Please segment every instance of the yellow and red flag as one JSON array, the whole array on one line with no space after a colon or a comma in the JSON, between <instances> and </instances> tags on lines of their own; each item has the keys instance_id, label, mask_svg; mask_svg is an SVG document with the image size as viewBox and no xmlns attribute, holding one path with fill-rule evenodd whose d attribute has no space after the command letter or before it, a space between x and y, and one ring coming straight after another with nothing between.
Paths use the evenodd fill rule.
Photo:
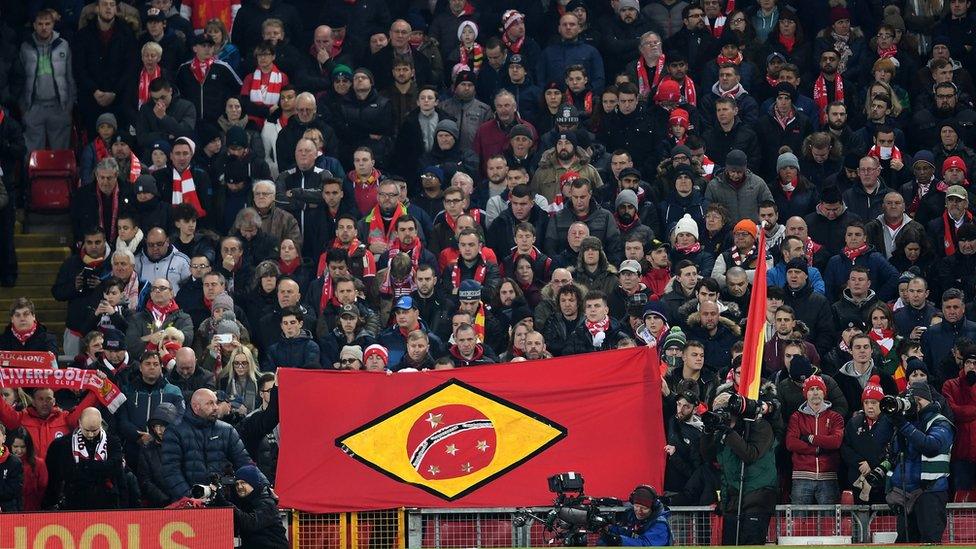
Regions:
<instances>
[{"instance_id":1,"label":"yellow and red flag","mask_svg":"<svg viewBox=\"0 0 976 549\"><path fill-rule=\"evenodd\" d=\"M552 499L545 478L560 472L575 471L585 476L587 493L624 497L641 482L661 487L665 463L659 358L655 348L642 347L543 360L425 372L396 374L280 369L280 449L276 487L283 506L319 513L404 507L491 507L547 505Z\"/></svg>"},{"instance_id":2,"label":"yellow and red flag","mask_svg":"<svg viewBox=\"0 0 976 549\"><path fill-rule=\"evenodd\" d=\"M763 353L765 342L767 302L766 296L767 290L767 275L765 230L759 226L757 248L759 256L757 260L747 319L741 368L740 381L738 391L739 395L754 400L758 399L761 380Z\"/></svg>"}]
</instances>

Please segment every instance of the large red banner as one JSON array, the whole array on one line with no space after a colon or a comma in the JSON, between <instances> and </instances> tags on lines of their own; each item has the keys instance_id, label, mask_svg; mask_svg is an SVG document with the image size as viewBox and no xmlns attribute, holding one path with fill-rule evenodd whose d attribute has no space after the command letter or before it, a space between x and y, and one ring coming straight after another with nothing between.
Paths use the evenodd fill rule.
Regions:
<instances>
[{"instance_id":1,"label":"large red banner","mask_svg":"<svg viewBox=\"0 0 976 549\"><path fill-rule=\"evenodd\" d=\"M320 513L404 507L480 507L545 505L553 501L545 480L553 474L572 471L583 474L587 495L626 497L636 485L647 483L661 489L665 464L659 362L656 349L645 347L542 360L437 371L396 374L280 369L281 442L276 487L282 506Z\"/></svg>"},{"instance_id":2,"label":"large red banner","mask_svg":"<svg viewBox=\"0 0 976 549\"><path fill-rule=\"evenodd\" d=\"M14 514L0 514L0 547L7 549L25 549L50 547L69 548L116 548L135 549L156 548L179 549L229 549L233 547L233 514L230 508L215 509L75 512Z\"/></svg>"}]
</instances>

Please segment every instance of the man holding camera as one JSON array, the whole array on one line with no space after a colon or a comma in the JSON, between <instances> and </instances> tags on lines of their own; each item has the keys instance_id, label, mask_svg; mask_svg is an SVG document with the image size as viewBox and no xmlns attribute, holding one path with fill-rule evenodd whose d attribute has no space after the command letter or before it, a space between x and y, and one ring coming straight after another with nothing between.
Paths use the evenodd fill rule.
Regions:
<instances>
[{"instance_id":1,"label":"man holding camera","mask_svg":"<svg viewBox=\"0 0 976 549\"><path fill-rule=\"evenodd\" d=\"M706 421L706 430L702 439L702 451L705 462L717 461L721 470L721 508L724 516L722 544L760 545L765 544L770 519L775 510L778 483L775 459L775 438L771 424L761 417L753 418L740 417L741 406L721 415L723 421L710 425ZM732 395L722 392L713 401L712 410L726 409ZM745 408L753 408L757 403L747 401Z\"/></svg>"},{"instance_id":2,"label":"man holding camera","mask_svg":"<svg viewBox=\"0 0 976 549\"><path fill-rule=\"evenodd\" d=\"M955 428L940 412L940 406L934 402L930 387L925 382L915 382L910 385L904 397L885 396L881 401L881 410L890 417L896 426L896 434L892 448L892 457L897 460L889 478L887 502L898 511L898 543L940 543L946 526L946 505L949 495L950 454L953 444Z\"/></svg>"},{"instance_id":3,"label":"man holding camera","mask_svg":"<svg viewBox=\"0 0 976 549\"><path fill-rule=\"evenodd\" d=\"M668 546L672 545L673 538L668 520L670 513L668 509L659 499L654 489L647 485L639 485L634 489L629 499L633 508L622 515L615 524L611 525L601 537L601 542L610 546Z\"/></svg>"}]
</instances>

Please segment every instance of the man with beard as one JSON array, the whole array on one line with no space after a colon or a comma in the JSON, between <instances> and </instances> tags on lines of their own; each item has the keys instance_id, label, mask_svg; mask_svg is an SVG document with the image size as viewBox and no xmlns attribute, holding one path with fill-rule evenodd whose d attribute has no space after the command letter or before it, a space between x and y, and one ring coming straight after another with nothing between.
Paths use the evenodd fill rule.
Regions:
<instances>
[{"instance_id":1,"label":"man with beard","mask_svg":"<svg viewBox=\"0 0 976 549\"><path fill-rule=\"evenodd\" d=\"M912 121L913 127L916 131L911 132L912 142L917 149L933 149L938 146L940 140L939 135L943 122L953 122L957 127L967 129L959 138L964 143L973 143L972 127L976 122L976 111L960 102L956 85L951 82L943 82L934 85L934 105L926 109L921 109L915 112Z\"/></svg>"},{"instance_id":2,"label":"man with beard","mask_svg":"<svg viewBox=\"0 0 976 549\"><path fill-rule=\"evenodd\" d=\"M704 11L699 5L689 4L682 8L681 13L682 27L665 41L665 48L669 53L669 61L677 54L684 60L686 65L690 65L697 68L703 66L705 60L713 56L716 45L715 38L706 26ZM660 9L652 4L644 10ZM668 71L674 79L681 83L670 70ZM684 89L683 97L687 98L688 89ZM688 103L695 104L694 100L688 99Z\"/></svg>"},{"instance_id":3,"label":"man with beard","mask_svg":"<svg viewBox=\"0 0 976 549\"><path fill-rule=\"evenodd\" d=\"M861 154L867 150L867 146L861 136L850 127L849 120L849 113L855 111L848 108L847 104L842 101L834 101L827 105L826 110L826 130L839 141L843 148L842 150L849 154Z\"/></svg>"},{"instance_id":4,"label":"man with beard","mask_svg":"<svg viewBox=\"0 0 976 549\"><path fill-rule=\"evenodd\" d=\"M417 86L423 86L433 83L430 61L411 46L409 41L412 28L408 22L402 19L397 19L389 26L389 42L377 52L373 53L367 61L367 65L376 77L375 85L379 90L389 87L393 79L393 66L395 60L404 59L412 63L415 71Z\"/></svg>"},{"instance_id":5,"label":"man with beard","mask_svg":"<svg viewBox=\"0 0 976 549\"><path fill-rule=\"evenodd\" d=\"M407 214L406 209L399 201L400 193L396 183L390 180L384 180L378 184L377 193L377 203L372 209L359 223L358 232L360 241L366 244L371 252L375 255L382 254L388 250L395 237L396 228L395 223L397 218Z\"/></svg>"},{"instance_id":6,"label":"man with beard","mask_svg":"<svg viewBox=\"0 0 976 549\"><path fill-rule=\"evenodd\" d=\"M560 192L560 178L567 172L575 172L592 183L593 188L600 189L604 186L598 171L589 162L589 155L578 148L578 136L575 131L560 134L553 149L545 153L533 178L531 185L533 190L544 197L549 202L553 202Z\"/></svg>"},{"instance_id":7,"label":"man with beard","mask_svg":"<svg viewBox=\"0 0 976 549\"><path fill-rule=\"evenodd\" d=\"M812 80L808 93L818 108L819 126L829 125L833 130L834 124L831 123L828 111L829 107L837 103L842 103L845 107L845 112L856 112L858 105L857 98L861 95L855 85L841 74L839 67L841 59L840 54L832 48L823 50L820 54L819 68L820 72L817 77ZM842 141L845 151L852 150L848 148L849 143ZM834 131L839 132L843 125L839 125Z\"/></svg>"},{"instance_id":8,"label":"man with beard","mask_svg":"<svg viewBox=\"0 0 976 549\"><path fill-rule=\"evenodd\" d=\"M547 349L545 340L542 333L533 330L526 333L524 346L524 357L528 360L541 360L549 358L553 356Z\"/></svg>"},{"instance_id":9,"label":"man with beard","mask_svg":"<svg viewBox=\"0 0 976 549\"><path fill-rule=\"evenodd\" d=\"M675 413L667 417L665 424L666 442L664 449L667 461L664 476L664 493L676 494L684 491L685 486L703 463L699 442L702 435L702 422L696 411L700 401L694 391L686 391L677 396L675 403Z\"/></svg>"}]
</instances>

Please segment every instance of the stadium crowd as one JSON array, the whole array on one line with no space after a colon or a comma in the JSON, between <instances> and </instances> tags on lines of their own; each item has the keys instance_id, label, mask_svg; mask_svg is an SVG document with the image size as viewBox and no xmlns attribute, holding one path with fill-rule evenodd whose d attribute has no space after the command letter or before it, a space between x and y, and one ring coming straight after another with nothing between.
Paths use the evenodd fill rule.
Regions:
<instances>
[{"instance_id":1,"label":"stadium crowd","mask_svg":"<svg viewBox=\"0 0 976 549\"><path fill-rule=\"evenodd\" d=\"M49 333L26 297L14 302L0 350L63 350L78 368L95 369L121 387L128 400L113 413L90 396L69 391L3 389L0 416L0 511L166 506L215 474L238 470L258 498L273 498L278 418L274 371L279 367L405 372L531 360L649 344L661 352L668 464L662 491L671 504L720 504L724 513L745 516L742 542L761 543L775 503L836 503L845 489L862 501L904 508L901 541L941 541L946 503L973 491L976 472L976 200L967 175L976 168L975 12L969 0L557 0L553 2L465 0L149 0L3 2L0 29L0 144L5 208L0 240L12 249L13 209L31 200L23 165L31 150L75 148L82 183L71 196L72 255L64 262L50 293L68 307L65 333ZM741 372L742 334L758 261L767 263L767 329L763 360L763 400L776 403L746 423L742 407L720 425L702 425L705 411L728 408ZM11 252L0 259L0 283L14 285L19 274ZM246 510L256 531L274 509L263 499ZM882 399L907 395L908 412L881 412Z\"/></svg>"}]
</instances>

